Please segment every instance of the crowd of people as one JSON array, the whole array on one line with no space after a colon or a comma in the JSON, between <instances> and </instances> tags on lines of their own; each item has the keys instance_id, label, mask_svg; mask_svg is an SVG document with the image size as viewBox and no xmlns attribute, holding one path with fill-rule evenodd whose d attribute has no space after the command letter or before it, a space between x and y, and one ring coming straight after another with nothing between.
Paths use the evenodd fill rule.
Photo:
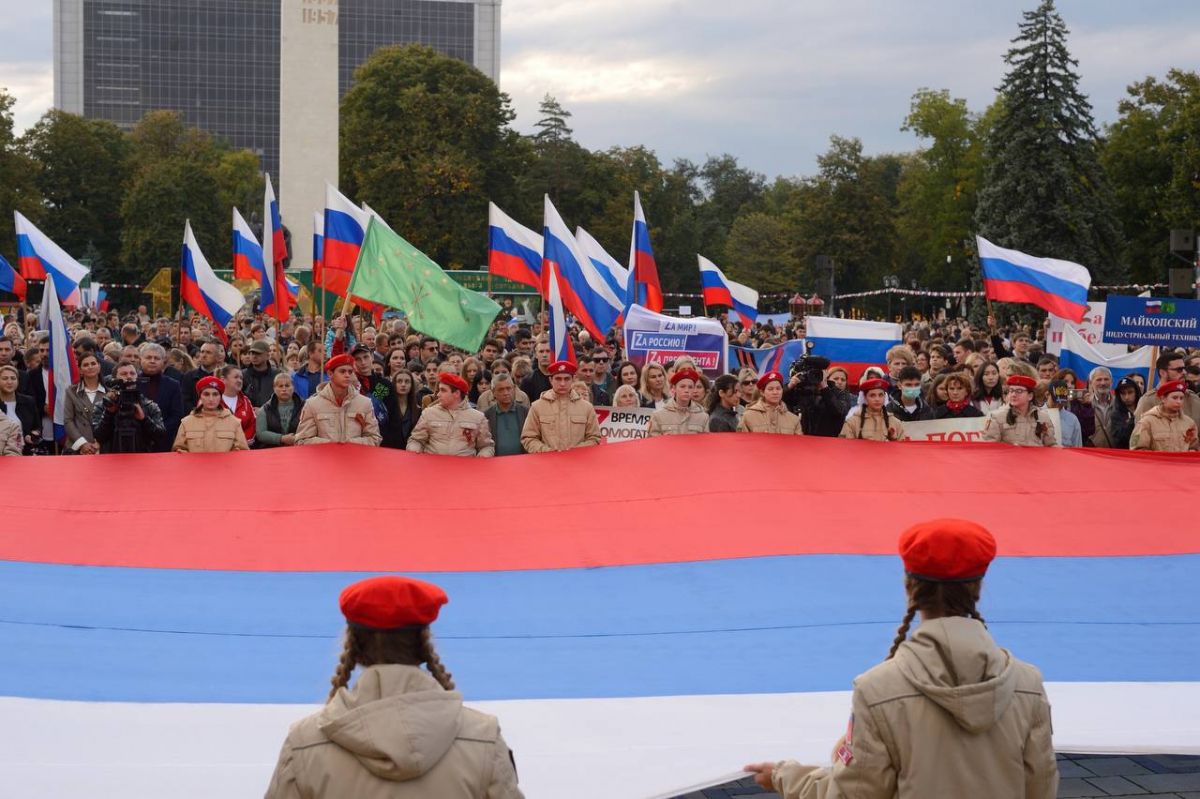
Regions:
<instances>
[{"instance_id":1,"label":"crowd of people","mask_svg":"<svg viewBox=\"0 0 1200 799\"><path fill-rule=\"evenodd\" d=\"M996 325L977 331L964 319L906 324L904 343L889 349L884 366L868 368L853 385L845 368L824 364L814 375L809 358L785 374L745 368L710 379L690 357L641 365L626 359L619 329L602 341L572 326L573 362L553 360L544 322L500 317L477 351L467 353L411 329L404 318L294 316L282 323L244 309L220 331L200 315L152 318L143 306L127 314L76 309L66 315L79 377L62 398L64 435L56 435L49 401L49 334L37 328L37 314L20 309L6 316L0 342L0 436L4 455L230 451L344 442L438 454L485 457L556 451L602 443L595 407L648 409L647 436L724 432L833 436L892 442L906 440L905 423L984 416L983 439L1019 445L1196 451L1200 404L1200 351L1162 350L1152 391L1137 373L1116 381L1103 366L1083 376L1063 367L1045 348L1045 326ZM782 326L726 324L732 344L762 348L805 336L803 319Z\"/></svg>"}]
</instances>

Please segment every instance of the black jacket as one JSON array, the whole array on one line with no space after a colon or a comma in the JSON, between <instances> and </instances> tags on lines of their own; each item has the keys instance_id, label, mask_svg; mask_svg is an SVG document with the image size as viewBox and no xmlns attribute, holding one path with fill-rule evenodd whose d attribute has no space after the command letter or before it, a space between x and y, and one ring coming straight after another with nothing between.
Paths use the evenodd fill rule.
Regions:
<instances>
[{"instance_id":1,"label":"black jacket","mask_svg":"<svg viewBox=\"0 0 1200 799\"><path fill-rule=\"evenodd\" d=\"M551 388L550 377L535 367L533 373L522 381L520 387L523 392L529 397L531 402L536 401L543 393Z\"/></svg>"},{"instance_id":2,"label":"black jacket","mask_svg":"<svg viewBox=\"0 0 1200 799\"><path fill-rule=\"evenodd\" d=\"M973 405L968 403L966 407L957 412L952 411L948 405L943 404L933 409L932 418L936 420L945 419L974 418L982 417L983 413Z\"/></svg>"},{"instance_id":3,"label":"black jacket","mask_svg":"<svg viewBox=\"0 0 1200 799\"><path fill-rule=\"evenodd\" d=\"M93 428L102 453L141 453L158 451L165 434L161 411L155 402L143 397L140 402L145 418L141 420L128 416L121 415L118 405L106 401L97 405L93 423Z\"/></svg>"},{"instance_id":4,"label":"black jacket","mask_svg":"<svg viewBox=\"0 0 1200 799\"><path fill-rule=\"evenodd\" d=\"M209 376L215 376L215 372L211 372L206 370L201 367L197 368L185 373L180 381L182 404L187 413L194 409L198 401L198 397L195 388L197 382L204 377Z\"/></svg>"},{"instance_id":5,"label":"black jacket","mask_svg":"<svg viewBox=\"0 0 1200 799\"><path fill-rule=\"evenodd\" d=\"M185 411L180 383L165 373L154 378L143 375L139 380L139 385L144 396L154 402L160 408L165 433L159 443L158 451L167 451L172 445Z\"/></svg>"},{"instance_id":6,"label":"black jacket","mask_svg":"<svg viewBox=\"0 0 1200 799\"><path fill-rule=\"evenodd\" d=\"M846 417L854 403L854 398L848 393L829 385L814 393L808 393L798 386L784 391L783 400L789 410L800 415L803 434L827 437L837 437L840 433Z\"/></svg>"},{"instance_id":7,"label":"black jacket","mask_svg":"<svg viewBox=\"0 0 1200 799\"><path fill-rule=\"evenodd\" d=\"M274 394L273 381L279 371L269 367L265 370L259 371L250 366L243 370L243 392L254 407L259 408L269 400Z\"/></svg>"},{"instance_id":8,"label":"black jacket","mask_svg":"<svg viewBox=\"0 0 1200 799\"><path fill-rule=\"evenodd\" d=\"M738 427L739 419L735 409L725 408L722 404L718 403L709 416L709 432L714 432L718 433L727 432L736 432Z\"/></svg>"},{"instance_id":9,"label":"black jacket","mask_svg":"<svg viewBox=\"0 0 1200 799\"><path fill-rule=\"evenodd\" d=\"M901 402L892 397L887 406L888 413L903 422L918 421L924 421L933 418L941 418L935 416L935 412L922 398L917 398L917 405L911 412L907 411ZM966 417L972 414L961 414Z\"/></svg>"}]
</instances>

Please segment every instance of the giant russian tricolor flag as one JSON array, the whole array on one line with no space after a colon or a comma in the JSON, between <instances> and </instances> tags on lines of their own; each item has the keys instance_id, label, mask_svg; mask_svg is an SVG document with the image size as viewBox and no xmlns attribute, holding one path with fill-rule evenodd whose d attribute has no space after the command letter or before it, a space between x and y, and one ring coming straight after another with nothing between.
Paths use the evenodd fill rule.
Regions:
<instances>
[{"instance_id":1,"label":"giant russian tricolor flag","mask_svg":"<svg viewBox=\"0 0 1200 799\"><path fill-rule=\"evenodd\" d=\"M1153 349L1146 345L1126 354L1112 357L1105 357L1093 346L1083 338L1073 326L1064 327L1062 346L1059 359L1059 367L1073 369L1079 381L1079 387L1086 386L1090 372L1099 367L1108 368L1112 374L1113 384L1129 374L1141 374L1147 387L1151 384L1153 364Z\"/></svg>"},{"instance_id":2,"label":"giant russian tricolor flag","mask_svg":"<svg viewBox=\"0 0 1200 799\"><path fill-rule=\"evenodd\" d=\"M548 195L544 195L543 260L542 269L544 274L548 262L555 262L559 279L555 282L562 293L563 306L571 312L596 340L603 341L624 309L624 297L614 290L591 259L585 255L553 205Z\"/></svg>"},{"instance_id":3,"label":"giant russian tricolor flag","mask_svg":"<svg viewBox=\"0 0 1200 799\"><path fill-rule=\"evenodd\" d=\"M648 225L640 201L640 194L635 190L634 197L634 215L629 258L629 277L626 310L635 303L655 312L661 312L663 308L663 297L655 259L651 245Z\"/></svg>"},{"instance_id":4,"label":"giant russian tricolor flag","mask_svg":"<svg viewBox=\"0 0 1200 799\"><path fill-rule=\"evenodd\" d=\"M729 280L713 262L703 256L697 255L699 265L703 299L706 306L719 305L732 309L738 316L744 326L748 327L753 325L758 315L757 304L759 295L757 291L742 284Z\"/></svg>"},{"instance_id":5,"label":"giant russian tricolor flag","mask_svg":"<svg viewBox=\"0 0 1200 799\"><path fill-rule=\"evenodd\" d=\"M66 393L79 379L78 369L69 331L65 322L57 293L56 280L46 280L43 298L43 306L49 334L49 351L47 361L47 400L48 414L53 422L55 441L62 443L65 437L65 421Z\"/></svg>"},{"instance_id":6,"label":"giant russian tricolor flag","mask_svg":"<svg viewBox=\"0 0 1200 799\"><path fill-rule=\"evenodd\" d=\"M499 717L529 799L669 796L753 762L791 757L820 765L846 727L852 679L884 659L905 606L897 539L905 526L937 515L976 519L995 533L1000 553L985 579L980 610L998 643L1042 670L1054 711L1054 740L1059 751L1200 753L1200 645L1200 544L1177 510L1200 478L1200 456L901 442L887 446L821 437L675 436L519 458L440 458L380 448L335 445L200 456L153 455L10 459L0 491L0 719L0 782L9 796L194 797L262 795L290 723L320 707L341 650L340 588L371 573L406 573L445 586L451 600L433 628L441 656L470 704ZM445 525L446 515L511 505L515 485L540 486L534 509L500 535L476 525ZM321 474L322 490L298 506L287 493L230 489L260 483L265 473L283 485L306 485ZM115 473L139 491L29 493L28 485L101 485ZM661 464L720 463L723 473L755 475L736 483ZM381 493L368 474L386 474L408 490ZM779 524L780 508L803 508L796 524ZM737 507L737 535L732 535L720 507ZM88 517L108 521L103 536L79 522ZM353 546L342 536L314 535L319 530L353 530Z\"/></svg>"},{"instance_id":7,"label":"giant russian tricolor flag","mask_svg":"<svg viewBox=\"0 0 1200 799\"><path fill-rule=\"evenodd\" d=\"M213 322L213 333L224 342L228 341L225 326L245 304L245 299L238 289L217 277L196 242L189 220L185 222L185 229L181 260L181 280L180 295L181 301L187 302L200 314Z\"/></svg>"},{"instance_id":8,"label":"giant russian tricolor flag","mask_svg":"<svg viewBox=\"0 0 1200 799\"><path fill-rule=\"evenodd\" d=\"M493 203L489 202L489 224L488 267L491 274L542 289L541 269L543 244L542 236L516 222Z\"/></svg>"},{"instance_id":9,"label":"giant russian tricolor flag","mask_svg":"<svg viewBox=\"0 0 1200 799\"><path fill-rule=\"evenodd\" d=\"M291 305L289 294L286 290L284 272L288 256L285 238L278 205L269 174L265 178L264 201L264 236L263 245L264 275L265 279L262 284L262 297L260 305L264 314L271 316L282 322L288 318Z\"/></svg>"},{"instance_id":10,"label":"giant russian tricolor flag","mask_svg":"<svg viewBox=\"0 0 1200 799\"><path fill-rule=\"evenodd\" d=\"M811 354L829 359L832 365L841 366L847 370L849 383L856 385L865 369L871 366L885 366L887 349L901 343L902 329L900 324L836 318L810 315L806 319L806 340L812 343Z\"/></svg>"},{"instance_id":11,"label":"giant russian tricolor flag","mask_svg":"<svg viewBox=\"0 0 1200 799\"><path fill-rule=\"evenodd\" d=\"M1078 323L1088 312L1087 296L1091 281L1090 272L1084 267L1075 263L1056 259L1035 257L1015 250L1000 247L976 235L978 254L983 273L985 293L989 300L1034 304L1052 313Z\"/></svg>"},{"instance_id":12,"label":"giant russian tricolor flag","mask_svg":"<svg viewBox=\"0 0 1200 799\"><path fill-rule=\"evenodd\" d=\"M18 270L24 279L46 280L48 275L52 275L56 285L57 294L63 305L77 308L81 303L79 289L79 284L90 270L65 252L19 212L14 211L15 228L17 240Z\"/></svg>"},{"instance_id":13,"label":"giant russian tricolor flag","mask_svg":"<svg viewBox=\"0 0 1200 799\"><path fill-rule=\"evenodd\" d=\"M23 276L0 254L0 290L14 294L23 302L27 299L27 285Z\"/></svg>"},{"instance_id":14,"label":"giant russian tricolor flag","mask_svg":"<svg viewBox=\"0 0 1200 799\"><path fill-rule=\"evenodd\" d=\"M235 206L232 212L233 261L233 278L241 280L251 280L262 286L265 282L265 274L263 250L252 230Z\"/></svg>"},{"instance_id":15,"label":"giant russian tricolor flag","mask_svg":"<svg viewBox=\"0 0 1200 799\"><path fill-rule=\"evenodd\" d=\"M339 296L345 296L365 234L370 214L358 207L331 185L327 183L324 228L324 238L321 277L323 286Z\"/></svg>"}]
</instances>

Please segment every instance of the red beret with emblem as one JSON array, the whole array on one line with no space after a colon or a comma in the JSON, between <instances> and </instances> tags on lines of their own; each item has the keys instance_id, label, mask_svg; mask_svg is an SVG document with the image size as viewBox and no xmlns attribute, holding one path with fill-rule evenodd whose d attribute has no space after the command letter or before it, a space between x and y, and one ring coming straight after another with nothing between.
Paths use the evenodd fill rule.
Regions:
<instances>
[{"instance_id":1,"label":"red beret with emblem","mask_svg":"<svg viewBox=\"0 0 1200 799\"><path fill-rule=\"evenodd\" d=\"M880 378L872 378L862 382L859 387L864 394L873 390L879 390L888 391L890 385L887 380Z\"/></svg>"},{"instance_id":2,"label":"red beret with emblem","mask_svg":"<svg viewBox=\"0 0 1200 799\"><path fill-rule=\"evenodd\" d=\"M1162 383L1156 390L1156 394L1161 398L1165 398L1169 394L1175 392L1186 392L1187 388L1187 382L1180 380L1176 381L1170 381Z\"/></svg>"},{"instance_id":3,"label":"red beret with emblem","mask_svg":"<svg viewBox=\"0 0 1200 799\"><path fill-rule=\"evenodd\" d=\"M466 381L458 375L448 372L443 372L438 375L439 382L459 391L461 394L465 395L469 392L470 388Z\"/></svg>"},{"instance_id":4,"label":"red beret with emblem","mask_svg":"<svg viewBox=\"0 0 1200 799\"><path fill-rule=\"evenodd\" d=\"M692 369L688 368L684 368L673 373L670 379L670 383L673 387L678 382L685 379L697 382L701 380L699 373Z\"/></svg>"},{"instance_id":5,"label":"red beret with emblem","mask_svg":"<svg viewBox=\"0 0 1200 799\"><path fill-rule=\"evenodd\" d=\"M327 373L331 373L338 368L342 366L349 366L353 368L355 364L354 358L348 354L343 353L334 356L327 360L324 365L324 369Z\"/></svg>"},{"instance_id":6,"label":"red beret with emblem","mask_svg":"<svg viewBox=\"0 0 1200 799\"><path fill-rule=\"evenodd\" d=\"M366 579L350 585L341 592L339 604L342 613L350 624L375 630L394 630L431 624L438 616L441 607L449 602L443 589L430 583L398 576L381 576Z\"/></svg>"},{"instance_id":7,"label":"red beret with emblem","mask_svg":"<svg viewBox=\"0 0 1200 799\"><path fill-rule=\"evenodd\" d=\"M577 371L576 365L572 362L563 360L552 363L548 368L548 373L553 376L559 374L567 374L574 375Z\"/></svg>"},{"instance_id":8,"label":"red beret with emblem","mask_svg":"<svg viewBox=\"0 0 1200 799\"><path fill-rule=\"evenodd\" d=\"M771 381L777 381L781 383L781 385L785 383L785 379L781 372L775 371L769 371L761 376L758 380L756 384L759 390L763 390Z\"/></svg>"},{"instance_id":9,"label":"red beret with emblem","mask_svg":"<svg viewBox=\"0 0 1200 799\"><path fill-rule=\"evenodd\" d=\"M1034 378L1020 374L1011 374L1006 381L1006 385L1013 386L1022 387L1032 392L1036 388L1037 382Z\"/></svg>"},{"instance_id":10,"label":"red beret with emblem","mask_svg":"<svg viewBox=\"0 0 1200 799\"><path fill-rule=\"evenodd\" d=\"M975 522L954 518L939 518L914 525L903 532L899 542L899 551L907 575L924 580L938 582L966 582L981 579L997 553L996 541L989 531Z\"/></svg>"},{"instance_id":11,"label":"red beret with emblem","mask_svg":"<svg viewBox=\"0 0 1200 799\"><path fill-rule=\"evenodd\" d=\"M223 394L225 390L226 386L223 380L214 376L205 376L197 381L195 388L197 398L205 389L212 388Z\"/></svg>"}]
</instances>

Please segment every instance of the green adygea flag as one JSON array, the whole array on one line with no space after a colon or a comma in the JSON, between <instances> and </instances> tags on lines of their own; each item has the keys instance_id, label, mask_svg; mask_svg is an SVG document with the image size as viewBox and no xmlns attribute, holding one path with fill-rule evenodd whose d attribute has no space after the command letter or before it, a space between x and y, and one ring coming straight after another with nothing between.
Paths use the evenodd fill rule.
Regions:
<instances>
[{"instance_id":1,"label":"green adygea flag","mask_svg":"<svg viewBox=\"0 0 1200 799\"><path fill-rule=\"evenodd\" d=\"M405 311L412 327L420 332L470 352L477 350L502 308L486 295L463 288L429 258L376 218L371 217L348 289L348 295Z\"/></svg>"}]
</instances>

